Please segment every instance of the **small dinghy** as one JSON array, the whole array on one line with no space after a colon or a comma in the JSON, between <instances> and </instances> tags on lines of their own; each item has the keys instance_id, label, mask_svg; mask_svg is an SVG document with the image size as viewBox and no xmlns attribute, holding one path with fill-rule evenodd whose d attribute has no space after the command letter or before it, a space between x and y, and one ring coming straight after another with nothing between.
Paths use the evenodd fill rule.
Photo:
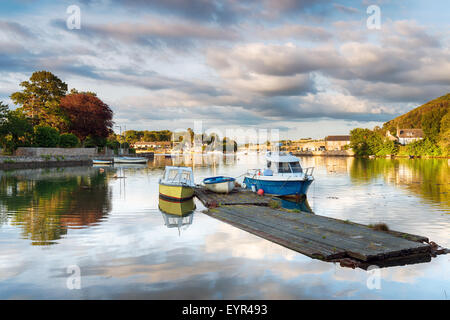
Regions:
<instances>
[{"instance_id":1,"label":"small dinghy","mask_svg":"<svg viewBox=\"0 0 450 320\"><path fill-rule=\"evenodd\" d=\"M94 165L109 165L113 163L113 161L111 160L95 159L93 160L92 160Z\"/></svg>"},{"instance_id":2,"label":"small dinghy","mask_svg":"<svg viewBox=\"0 0 450 320\"><path fill-rule=\"evenodd\" d=\"M136 164L147 163L147 158L141 157L115 157L114 159L114 163L119 163Z\"/></svg>"},{"instance_id":3,"label":"small dinghy","mask_svg":"<svg viewBox=\"0 0 450 320\"><path fill-rule=\"evenodd\" d=\"M215 176L217 177L204 178L203 183L208 190L218 193L228 193L232 191L234 189L235 185L235 179L231 177L219 176Z\"/></svg>"}]
</instances>

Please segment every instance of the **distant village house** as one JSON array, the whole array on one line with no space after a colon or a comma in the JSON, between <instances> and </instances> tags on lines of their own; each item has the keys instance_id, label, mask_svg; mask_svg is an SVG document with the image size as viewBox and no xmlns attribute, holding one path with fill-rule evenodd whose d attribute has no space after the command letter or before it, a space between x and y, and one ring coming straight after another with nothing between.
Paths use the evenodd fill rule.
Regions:
<instances>
[{"instance_id":1,"label":"distant village house","mask_svg":"<svg viewBox=\"0 0 450 320\"><path fill-rule=\"evenodd\" d=\"M388 130L387 133L387 137L391 140L396 140L402 145L406 145L424 138L424 134L422 129L397 129L397 135L395 136L391 135L391 134Z\"/></svg>"},{"instance_id":2,"label":"distant village house","mask_svg":"<svg viewBox=\"0 0 450 320\"><path fill-rule=\"evenodd\" d=\"M138 141L131 145L131 147L138 150L141 149L149 149L157 151L158 150L169 150L171 147L171 141L164 141L150 142Z\"/></svg>"},{"instance_id":3,"label":"distant village house","mask_svg":"<svg viewBox=\"0 0 450 320\"><path fill-rule=\"evenodd\" d=\"M345 150L346 146L350 144L350 136L348 135L337 135L335 136L327 136L325 139L326 146L326 150L330 151Z\"/></svg>"}]
</instances>

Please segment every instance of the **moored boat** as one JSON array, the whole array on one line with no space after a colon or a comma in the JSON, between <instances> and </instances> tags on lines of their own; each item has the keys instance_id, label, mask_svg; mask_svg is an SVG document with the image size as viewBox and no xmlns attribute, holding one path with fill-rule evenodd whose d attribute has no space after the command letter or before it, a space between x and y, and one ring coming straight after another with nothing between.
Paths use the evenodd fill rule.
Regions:
<instances>
[{"instance_id":1,"label":"moored boat","mask_svg":"<svg viewBox=\"0 0 450 320\"><path fill-rule=\"evenodd\" d=\"M134 164L147 163L148 159L143 157L114 157L114 163L123 163Z\"/></svg>"},{"instance_id":2,"label":"moored boat","mask_svg":"<svg viewBox=\"0 0 450 320\"><path fill-rule=\"evenodd\" d=\"M309 187L314 180L312 175L314 168L312 167L303 169L298 158L290 154L282 152L268 152L266 155L267 164L264 170L258 169L252 169L244 176L244 187L255 191L262 189L264 193L276 196L297 196L306 195Z\"/></svg>"},{"instance_id":3,"label":"moored boat","mask_svg":"<svg viewBox=\"0 0 450 320\"><path fill-rule=\"evenodd\" d=\"M195 186L192 168L184 167L166 166L163 176L159 180L159 192L160 198L167 201L178 202L185 201L193 198L194 194L194 188Z\"/></svg>"},{"instance_id":4,"label":"moored boat","mask_svg":"<svg viewBox=\"0 0 450 320\"><path fill-rule=\"evenodd\" d=\"M234 189L235 185L235 179L231 177L219 176L215 176L217 177L204 178L203 183L208 190L218 193L228 193L232 191Z\"/></svg>"},{"instance_id":5,"label":"moored boat","mask_svg":"<svg viewBox=\"0 0 450 320\"><path fill-rule=\"evenodd\" d=\"M109 165L113 163L113 161L111 160L97 159L93 159L92 161L94 165Z\"/></svg>"}]
</instances>

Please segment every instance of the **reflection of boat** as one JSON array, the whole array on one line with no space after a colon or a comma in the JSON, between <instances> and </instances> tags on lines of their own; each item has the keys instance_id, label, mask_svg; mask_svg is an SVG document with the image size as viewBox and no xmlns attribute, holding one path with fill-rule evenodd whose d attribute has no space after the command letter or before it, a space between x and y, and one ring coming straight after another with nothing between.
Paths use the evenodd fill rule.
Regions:
<instances>
[{"instance_id":1,"label":"reflection of boat","mask_svg":"<svg viewBox=\"0 0 450 320\"><path fill-rule=\"evenodd\" d=\"M165 170L162 176L159 181L159 190L160 198L170 201L174 202L175 201L179 202L187 200L193 198L194 192L193 188L195 187L192 168L186 167L182 167L166 166Z\"/></svg>"},{"instance_id":2,"label":"reflection of boat","mask_svg":"<svg viewBox=\"0 0 450 320\"><path fill-rule=\"evenodd\" d=\"M186 215L190 213L194 210L195 210L195 204L193 198L189 199L189 200L177 202L169 201L160 195L159 202L159 209L165 213L173 215L181 216Z\"/></svg>"},{"instance_id":3,"label":"reflection of boat","mask_svg":"<svg viewBox=\"0 0 450 320\"><path fill-rule=\"evenodd\" d=\"M123 163L132 164L147 163L148 159L143 157L114 157L114 163Z\"/></svg>"},{"instance_id":4,"label":"reflection of boat","mask_svg":"<svg viewBox=\"0 0 450 320\"><path fill-rule=\"evenodd\" d=\"M228 193L232 191L234 189L235 185L235 179L231 177L217 176L216 177L204 178L203 182L206 188L211 191L218 193Z\"/></svg>"},{"instance_id":5,"label":"reflection of boat","mask_svg":"<svg viewBox=\"0 0 450 320\"><path fill-rule=\"evenodd\" d=\"M95 159L92 160L92 161L94 165L106 165L104 164L108 165L113 163L113 161L111 160Z\"/></svg>"},{"instance_id":6,"label":"reflection of boat","mask_svg":"<svg viewBox=\"0 0 450 320\"><path fill-rule=\"evenodd\" d=\"M160 196L159 203L159 208L163 216L164 221L167 228L178 228L179 232L183 227L186 228L193 223L193 213L195 209L195 204L192 198L189 200L180 202L176 202L168 201L161 197Z\"/></svg>"},{"instance_id":7,"label":"reflection of boat","mask_svg":"<svg viewBox=\"0 0 450 320\"><path fill-rule=\"evenodd\" d=\"M161 212L163 216L164 222L167 228L178 228L180 235L180 231L183 227L186 228L192 224L194 215L193 212L183 216L180 216L168 214Z\"/></svg>"},{"instance_id":8,"label":"reflection of boat","mask_svg":"<svg viewBox=\"0 0 450 320\"><path fill-rule=\"evenodd\" d=\"M281 206L286 209L294 210L298 210L304 212L313 213L313 212L306 198L302 199L299 201L293 201L287 198L280 198L281 202Z\"/></svg>"},{"instance_id":9,"label":"reflection of boat","mask_svg":"<svg viewBox=\"0 0 450 320\"><path fill-rule=\"evenodd\" d=\"M251 170L244 176L244 183L245 187L254 191L261 189L267 194L271 194L277 196L306 195L308 188L314 180L312 175L314 167L303 169L297 157L283 152L268 152L266 156L267 164L266 168L264 170L256 169Z\"/></svg>"}]
</instances>

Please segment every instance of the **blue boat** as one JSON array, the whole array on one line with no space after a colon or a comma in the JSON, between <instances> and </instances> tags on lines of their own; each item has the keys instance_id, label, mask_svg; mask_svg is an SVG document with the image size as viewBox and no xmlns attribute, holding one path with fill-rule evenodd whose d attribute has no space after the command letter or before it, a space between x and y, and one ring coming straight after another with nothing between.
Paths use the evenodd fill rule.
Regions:
<instances>
[{"instance_id":1,"label":"blue boat","mask_svg":"<svg viewBox=\"0 0 450 320\"><path fill-rule=\"evenodd\" d=\"M234 189L235 185L235 178L222 176L215 176L217 177L204 178L203 183L208 190L218 193L228 193L232 191Z\"/></svg>"},{"instance_id":2,"label":"blue boat","mask_svg":"<svg viewBox=\"0 0 450 320\"><path fill-rule=\"evenodd\" d=\"M276 196L299 196L306 195L309 187L314 180L312 174L314 169L313 167L304 169L301 167L299 159L293 155L282 152L268 152L266 156L267 163L265 169L252 169L244 176L244 187L255 191L262 189L264 193Z\"/></svg>"}]
</instances>

